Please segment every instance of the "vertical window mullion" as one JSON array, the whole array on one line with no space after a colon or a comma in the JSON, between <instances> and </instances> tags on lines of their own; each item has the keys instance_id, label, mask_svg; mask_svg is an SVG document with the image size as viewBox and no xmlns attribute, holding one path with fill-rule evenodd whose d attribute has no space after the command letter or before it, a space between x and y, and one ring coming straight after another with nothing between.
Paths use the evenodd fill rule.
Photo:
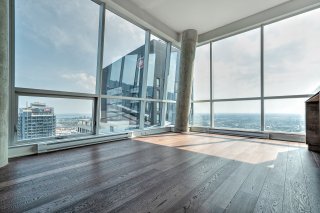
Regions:
<instances>
[{"instance_id":1,"label":"vertical window mullion","mask_svg":"<svg viewBox=\"0 0 320 213\"><path fill-rule=\"evenodd\" d=\"M265 126L264 103L264 28L263 24L260 28L261 32L260 41L261 46L260 47L260 67L260 78L261 96L261 110L260 119L261 125L260 123L261 129L261 131L263 131L265 130Z\"/></svg>"},{"instance_id":2,"label":"vertical window mullion","mask_svg":"<svg viewBox=\"0 0 320 213\"><path fill-rule=\"evenodd\" d=\"M10 74L9 78L10 84L10 103L9 111L10 115L9 122L9 145L13 145L16 144L17 140L17 136L18 132L17 133L18 112L18 104L17 97L15 91L15 1L10 1L9 4L9 66Z\"/></svg>"},{"instance_id":3,"label":"vertical window mullion","mask_svg":"<svg viewBox=\"0 0 320 213\"><path fill-rule=\"evenodd\" d=\"M212 48L213 48L212 42L210 42L210 127L213 128L214 126L214 116L213 103L212 99L213 101L213 59L212 61L213 57L213 52Z\"/></svg>"},{"instance_id":4,"label":"vertical window mullion","mask_svg":"<svg viewBox=\"0 0 320 213\"><path fill-rule=\"evenodd\" d=\"M141 86L141 98L143 99L141 102L140 110L140 114L139 125L140 129L144 129L144 121L145 111L146 99L146 95L148 71L149 56L150 48L150 34L151 34L149 30L146 31L145 44L144 63L143 74Z\"/></svg>"},{"instance_id":5,"label":"vertical window mullion","mask_svg":"<svg viewBox=\"0 0 320 213\"><path fill-rule=\"evenodd\" d=\"M162 98L163 100L167 100L167 90L168 78L170 70L171 51L171 42L169 42L167 43L166 52L166 64L164 76L163 96ZM166 117L167 106L167 102L163 102L162 107L161 114L162 112L161 119L161 126L163 126L165 125Z\"/></svg>"},{"instance_id":6,"label":"vertical window mullion","mask_svg":"<svg viewBox=\"0 0 320 213\"><path fill-rule=\"evenodd\" d=\"M102 77L103 61L104 43L105 23L105 3L101 3L100 7L99 22L99 28L98 47L97 64L96 85L96 93L98 97L95 102L94 107L93 126L93 130L94 134L99 134L100 118L101 99L102 83Z\"/></svg>"}]
</instances>

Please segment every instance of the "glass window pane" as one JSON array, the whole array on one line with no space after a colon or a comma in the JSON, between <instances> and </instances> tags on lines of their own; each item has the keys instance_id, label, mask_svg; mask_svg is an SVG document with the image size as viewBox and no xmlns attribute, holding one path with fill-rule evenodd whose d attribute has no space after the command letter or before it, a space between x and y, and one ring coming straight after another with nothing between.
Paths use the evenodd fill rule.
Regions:
<instances>
[{"instance_id":1,"label":"glass window pane","mask_svg":"<svg viewBox=\"0 0 320 213\"><path fill-rule=\"evenodd\" d=\"M208 44L196 48L194 75L193 86L193 100L209 100L210 98L210 44Z\"/></svg>"},{"instance_id":2,"label":"glass window pane","mask_svg":"<svg viewBox=\"0 0 320 213\"><path fill-rule=\"evenodd\" d=\"M204 102L206 103L193 103L192 106L192 125L195 126L200 126L209 127L210 125L210 103L208 102Z\"/></svg>"},{"instance_id":3,"label":"glass window pane","mask_svg":"<svg viewBox=\"0 0 320 213\"><path fill-rule=\"evenodd\" d=\"M264 30L265 32L265 69L265 95L268 96L291 95L308 94L312 94L320 90L320 53L319 55L320 44L319 40L320 36L320 8L276 23L265 26Z\"/></svg>"},{"instance_id":4,"label":"glass window pane","mask_svg":"<svg viewBox=\"0 0 320 213\"><path fill-rule=\"evenodd\" d=\"M240 98L247 97L260 97L260 28L259 28L224 39L213 43L213 83L213 95L214 99Z\"/></svg>"},{"instance_id":5,"label":"glass window pane","mask_svg":"<svg viewBox=\"0 0 320 213\"><path fill-rule=\"evenodd\" d=\"M167 43L151 34L150 41L150 46L149 61L148 66L147 87L147 98L163 99L163 90L166 64L166 51ZM159 79L159 86L157 86L157 79Z\"/></svg>"},{"instance_id":6,"label":"glass window pane","mask_svg":"<svg viewBox=\"0 0 320 213\"><path fill-rule=\"evenodd\" d=\"M166 121L166 125L173 125L175 124L176 110L176 103L167 103Z\"/></svg>"},{"instance_id":7,"label":"glass window pane","mask_svg":"<svg viewBox=\"0 0 320 213\"><path fill-rule=\"evenodd\" d=\"M161 124L161 118L162 106L163 104L159 102L146 102L145 111L145 127L153 127L160 126Z\"/></svg>"},{"instance_id":8,"label":"glass window pane","mask_svg":"<svg viewBox=\"0 0 320 213\"><path fill-rule=\"evenodd\" d=\"M306 98L300 98L298 99L285 99L265 100L265 130L268 131L282 132L295 133L305 133L305 104Z\"/></svg>"},{"instance_id":9,"label":"glass window pane","mask_svg":"<svg viewBox=\"0 0 320 213\"><path fill-rule=\"evenodd\" d=\"M17 127L18 133L18 140L19 141L52 137L59 138L66 136L92 133L92 122L93 100L72 99L58 98L37 97L19 96L18 103L19 108L18 115L18 123Z\"/></svg>"},{"instance_id":10,"label":"glass window pane","mask_svg":"<svg viewBox=\"0 0 320 213\"><path fill-rule=\"evenodd\" d=\"M15 86L19 87L76 92L95 93L96 85L96 72L99 20L99 5L89 0L61 0L57 1L45 0L15 0Z\"/></svg>"},{"instance_id":11,"label":"glass window pane","mask_svg":"<svg viewBox=\"0 0 320 213\"><path fill-rule=\"evenodd\" d=\"M102 94L117 96L140 97L140 93L141 79L143 71L144 65L145 39L145 31L131 23L111 12L106 9L106 14L104 46L103 68L102 77Z\"/></svg>"},{"instance_id":12,"label":"glass window pane","mask_svg":"<svg viewBox=\"0 0 320 213\"><path fill-rule=\"evenodd\" d=\"M100 134L107 134L123 132L132 130L140 128L139 127L140 103L140 101L133 100L111 99L101 99L101 103L100 126Z\"/></svg>"},{"instance_id":13,"label":"glass window pane","mask_svg":"<svg viewBox=\"0 0 320 213\"><path fill-rule=\"evenodd\" d=\"M172 47L171 50L170 58L170 62L169 73L167 81L168 81L167 86L167 99L170 100L176 100L177 98L178 86L179 76L179 72L180 54L180 50L174 47Z\"/></svg>"},{"instance_id":14,"label":"glass window pane","mask_svg":"<svg viewBox=\"0 0 320 213\"><path fill-rule=\"evenodd\" d=\"M261 127L260 123L261 117L260 119L260 114L261 108L260 110L261 101L240 101L218 102L214 103L214 128L231 129L257 130L260 131Z\"/></svg>"}]
</instances>

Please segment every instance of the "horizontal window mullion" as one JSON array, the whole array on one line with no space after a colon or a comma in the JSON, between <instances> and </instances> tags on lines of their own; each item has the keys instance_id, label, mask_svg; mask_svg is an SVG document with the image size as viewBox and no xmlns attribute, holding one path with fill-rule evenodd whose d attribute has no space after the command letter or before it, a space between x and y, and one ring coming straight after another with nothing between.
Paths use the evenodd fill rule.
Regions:
<instances>
[{"instance_id":1,"label":"horizontal window mullion","mask_svg":"<svg viewBox=\"0 0 320 213\"><path fill-rule=\"evenodd\" d=\"M89 99L98 98L99 96L95 94L83 93L67 92L63 91L45 90L35 89L25 88L15 87L15 94L19 95L20 96L32 96L49 97L68 98L72 98Z\"/></svg>"},{"instance_id":2,"label":"horizontal window mullion","mask_svg":"<svg viewBox=\"0 0 320 213\"><path fill-rule=\"evenodd\" d=\"M199 103L206 102L210 102L210 100L208 99L206 100L193 100L192 103Z\"/></svg>"},{"instance_id":3,"label":"horizontal window mullion","mask_svg":"<svg viewBox=\"0 0 320 213\"><path fill-rule=\"evenodd\" d=\"M101 95L101 98L110 99L114 99L129 100L146 101L152 102L156 102L171 103L176 103L176 101L171 100L155 99L146 98L134 97L118 96Z\"/></svg>"},{"instance_id":4,"label":"horizontal window mullion","mask_svg":"<svg viewBox=\"0 0 320 213\"><path fill-rule=\"evenodd\" d=\"M226 99L213 99L212 102L221 102L236 101L246 101L255 100L259 100L262 98L260 97L252 97L248 98L232 98L228 99L230 98Z\"/></svg>"},{"instance_id":5,"label":"horizontal window mullion","mask_svg":"<svg viewBox=\"0 0 320 213\"><path fill-rule=\"evenodd\" d=\"M298 98L307 98L312 96L315 94L306 94L302 95L295 95L279 96L265 96L264 99L283 99Z\"/></svg>"},{"instance_id":6,"label":"horizontal window mullion","mask_svg":"<svg viewBox=\"0 0 320 213\"><path fill-rule=\"evenodd\" d=\"M267 96L263 98L265 99L281 99L298 98L307 98L312 96L312 94L304 94L302 95L297 95L279 96ZM250 97L246 98L236 98L218 99L213 99L212 102L221 102L234 101L238 101L255 100L259 100L262 98L260 97ZM192 103L210 102L210 100L193 100Z\"/></svg>"}]
</instances>

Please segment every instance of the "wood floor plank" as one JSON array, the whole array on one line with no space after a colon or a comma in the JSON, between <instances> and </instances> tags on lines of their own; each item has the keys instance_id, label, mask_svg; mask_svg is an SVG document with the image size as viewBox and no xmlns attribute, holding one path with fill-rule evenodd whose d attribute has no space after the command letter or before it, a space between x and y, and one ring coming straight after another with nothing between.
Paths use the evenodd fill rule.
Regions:
<instances>
[{"instance_id":1,"label":"wood floor plank","mask_svg":"<svg viewBox=\"0 0 320 213\"><path fill-rule=\"evenodd\" d=\"M313 157L315 162L317 163L315 164L319 167L317 168L320 168L320 154L315 152L312 152Z\"/></svg>"},{"instance_id":2,"label":"wood floor plank","mask_svg":"<svg viewBox=\"0 0 320 213\"><path fill-rule=\"evenodd\" d=\"M296 212L319 212L320 198L320 179L319 154L309 152L304 144L288 142L201 133L168 133L110 143L96 145L26 157L11 159L9 165L4 168L0 169L0 212L10 213L23 212L164 212Z\"/></svg>"},{"instance_id":3,"label":"wood floor plank","mask_svg":"<svg viewBox=\"0 0 320 213\"><path fill-rule=\"evenodd\" d=\"M287 166L287 161L288 157L287 152L278 153L277 159L270 163L270 167L271 167L270 171L267 176L265 182L261 191L256 205L254 211L255 212L263 213L264 212L272 212L277 213L282 212L282 208L284 191L285 178Z\"/></svg>"},{"instance_id":4,"label":"wood floor plank","mask_svg":"<svg viewBox=\"0 0 320 213\"><path fill-rule=\"evenodd\" d=\"M302 167L303 169L306 186L308 192L308 196L310 201L311 212L315 213L320 211L320 169L314 159L312 152L309 151L305 149L301 149L300 152Z\"/></svg>"},{"instance_id":5,"label":"wood floor plank","mask_svg":"<svg viewBox=\"0 0 320 213\"><path fill-rule=\"evenodd\" d=\"M74 184L80 184L93 178L93 175L99 176L103 176L122 169L127 172L127 168L139 168L139 166L143 166L150 165L169 157L179 155L179 150L168 150L166 147L156 146L153 148L149 152L145 152L148 150L142 150L128 154L124 156L119 157L106 160L101 160L103 159L93 161L89 166L73 169L60 173L56 173L40 178L37 181L37 187L33 189L34 186L33 181L23 182L7 188L2 190L2 193L5 198L5 200L10 198L10 190L15 187L19 189L16 189L14 194L20 201L24 201L31 198L30 196L20 197L20 194L27 193L31 191L33 195L39 198L39 199L44 196L40 194L44 194L48 193L53 194L52 190L49 189L54 188L54 191L65 190L77 186ZM60 184L70 180L75 180L67 185ZM155 155L160 153L163 153L160 158L159 156L154 157Z\"/></svg>"},{"instance_id":6,"label":"wood floor plank","mask_svg":"<svg viewBox=\"0 0 320 213\"><path fill-rule=\"evenodd\" d=\"M106 191L102 191L89 198L85 200L81 200L70 209L63 209L63 212L72 212L76 210L79 211L80 206L83 206L83 202L91 204L80 210L80 211L84 211L90 209L94 211L98 212L102 210L109 211L115 209L136 198L144 194L144 197L149 197L153 190L161 188L162 189L166 189L175 185L181 176L193 176L196 172L200 172L207 171L208 167L214 162L213 157L207 157L203 156L196 161L187 163L163 172L161 174L151 177L146 181L124 188L120 191L110 193L110 190ZM136 212L132 208L131 211Z\"/></svg>"},{"instance_id":7,"label":"wood floor plank","mask_svg":"<svg viewBox=\"0 0 320 213\"><path fill-rule=\"evenodd\" d=\"M75 191L70 191L65 194L60 194L58 198L42 206L33 210L37 211L40 210L49 210L55 212L62 209L65 211L71 206L74 206L71 208L76 208L78 202L81 206L81 202L87 202L86 200L92 196L104 190L111 191L110 189L113 187L117 189L122 182L127 181L136 176L136 175L149 170L154 169L157 171L150 175L158 175L158 173L163 171L163 167L166 166L166 168L164 171L168 171L172 175L174 170L184 169L190 166L199 162L204 156L200 156L192 155L180 157L174 156L172 159L168 158L152 165L147 166L137 170L135 168L130 172L126 174L115 175L119 177L112 181L112 184L104 181L94 183L94 187L88 187L84 189L82 188ZM150 178L150 176L146 176L146 178ZM177 166L180 169L176 169ZM80 209L77 210L80 211Z\"/></svg>"},{"instance_id":8,"label":"wood floor plank","mask_svg":"<svg viewBox=\"0 0 320 213\"><path fill-rule=\"evenodd\" d=\"M255 208L259 196L263 186L265 182L265 180L269 172L270 168L266 167L267 166L256 165L253 171L249 175L248 177L242 185L239 190L226 209L226 212L232 213L233 212L245 213L248 212L253 212Z\"/></svg>"},{"instance_id":9,"label":"wood floor plank","mask_svg":"<svg viewBox=\"0 0 320 213\"><path fill-rule=\"evenodd\" d=\"M153 149L152 147L148 146L144 147L140 147L136 150L132 150L127 148L126 151L120 153L122 154L117 154L114 149L111 153L109 153L104 157L99 158L95 158L95 161L87 160L80 163L73 164L66 166L63 164L59 167L55 169L53 168L49 170L50 169L48 169L50 165L45 166L48 167L46 171L21 177L17 176L19 177L15 179L11 179L7 181L0 182L0 189L13 185L20 183L25 182L39 178L57 173L59 173L73 169L81 168L82 167L89 166L96 163L97 161L99 162L108 160L116 157L119 158L119 157L128 155L135 151L138 152L144 152L143 149L146 148Z\"/></svg>"},{"instance_id":10,"label":"wood floor plank","mask_svg":"<svg viewBox=\"0 0 320 213\"><path fill-rule=\"evenodd\" d=\"M234 196L250 173L253 170L254 166L250 164L242 163L241 163L239 167L221 184L218 188L201 206L198 211L201 212L224 212Z\"/></svg>"},{"instance_id":11,"label":"wood floor plank","mask_svg":"<svg viewBox=\"0 0 320 213\"><path fill-rule=\"evenodd\" d=\"M296 212L311 212L309 197L307 191L305 182L304 175L301 163L301 158L299 152L299 148L294 150L289 150L288 153L287 169L286 174L285 186L283 206L283 212L293 213Z\"/></svg>"},{"instance_id":12,"label":"wood floor plank","mask_svg":"<svg viewBox=\"0 0 320 213\"><path fill-rule=\"evenodd\" d=\"M187 194L177 201L175 205L165 211L169 212L196 212L207 199L210 195L211 196L214 192L232 173L241 163L237 161L232 160L224 166L219 169L219 170L209 177Z\"/></svg>"},{"instance_id":13,"label":"wood floor plank","mask_svg":"<svg viewBox=\"0 0 320 213\"><path fill-rule=\"evenodd\" d=\"M88 188L95 185L100 181L106 180L112 185L112 179L117 176L125 176L126 173L138 171L141 168L146 168L147 166L154 165L156 162L161 161L172 156L178 155L179 150L169 150L164 147L156 146L148 152L144 150L130 154L125 157L116 158L105 162L97 164L92 164L97 166L97 169L88 171L83 174L81 170L78 173L78 177L73 179L69 177L63 180L59 182L59 177L53 177L52 176L53 180L57 179L58 182L56 183L57 187L53 187L51 183L50 186L38 187L27 194L29 195L21 198L18 194L13 194L18 198L20 203L25 203L21 208L29 209L39 204L53 200L65 193L69 193L73 189L83 189ZM161 158L160 156L152 157L158 153L162 153ZM60 177L65 177L65 172ZM49 176L47 182L51 182ZM36 200L31 198L36 197ZM69 182L62 182L64 180ZM184 156L186 160L187 156ZM148 167L151 169L153 167ZM32 182L31 185L32 188Z\"/></svg>"},{"instance_id":14,"label":"wood floor plank","mask_svg":"<svg viewBox=\"0 0 320 213\"><path fill-rule=\"evenodd\" d=\"M45 172L60 168L62 166L71 166L78 163L84 163L97 156L119 156L124 155L128 152L136 150L137 151L146 148L151 148L150 144L142 143L131 142L127 141L126 143L120 143L118 148L116 145L110 144L111 146L94 145L91 149L85 146L83 151L74 153L72 158L66 156L70 156L68 151L65 156L61 156L55 152L53 153L49 153L47 157L43 154L39 155L39 160L31 163L26 163L34 156L25 157L21 159L21 164L13 163L12 166L10 161L10 167L6 167L0 170L0 182L8 181L13 179L22 178L31 174ZM42 165L48 165L45 167Z\"/></svg>"},{"instance_id":15,"label":"wood floor plank","mask_svg":"<svg viewBox=\"0 0 320 213\"><path fill-rule=\"evenodd\" d=\"M131 210L135 212L140 212L144 211L149 212L153 211L162 212L170 212L168 209L176 205L176 200L192 191L196 185L198 185L203 182L206 178L210 177L225 165L231 161L229 160L216 159L207 165L202 166L202 168L195 168L195 170L191 170L186 173L178 174L179 178L175 178L171 180L168 180L161 184L153 188L146 192L148 196L141 195L134 199L129 201L119 208L112 211L113 212L127 212Z\"/></svg>"}]
</instances>

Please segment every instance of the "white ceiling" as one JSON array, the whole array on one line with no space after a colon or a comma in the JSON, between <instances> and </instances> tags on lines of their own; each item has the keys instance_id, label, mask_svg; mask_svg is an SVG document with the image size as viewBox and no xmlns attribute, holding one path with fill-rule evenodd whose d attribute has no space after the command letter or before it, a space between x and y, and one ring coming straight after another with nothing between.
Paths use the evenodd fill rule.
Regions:
<instances>
[{"instance_id":1,"label":"white ceiling","mask_svg":"<svg viewBox=\"0 0 320 213\"><path fill-rule=\"evenodd\" d=\"M130 1L135 6L164 24L173 30L179 33L187 29L196 29L199 34L207 32L255 14L287 2L291 0L119 0L122 1Z\"/></svg>"},{"instance_id":2,"label":"white ceiling","mask_svg":"<svg viewBox=\"0 0 320 213\"><path fill-rule=\"evenodd\" d=\"M152 31L155 34L179 46L179 42L181 37L181 32L187 29L196 29L199 35L198 40L199 44L212 40L217 39L230 34L250 29L287 17L315 8L320 8L320 0L100 0L106 3L107 8L130 21Z\"/></svg>"}]
</instances>

